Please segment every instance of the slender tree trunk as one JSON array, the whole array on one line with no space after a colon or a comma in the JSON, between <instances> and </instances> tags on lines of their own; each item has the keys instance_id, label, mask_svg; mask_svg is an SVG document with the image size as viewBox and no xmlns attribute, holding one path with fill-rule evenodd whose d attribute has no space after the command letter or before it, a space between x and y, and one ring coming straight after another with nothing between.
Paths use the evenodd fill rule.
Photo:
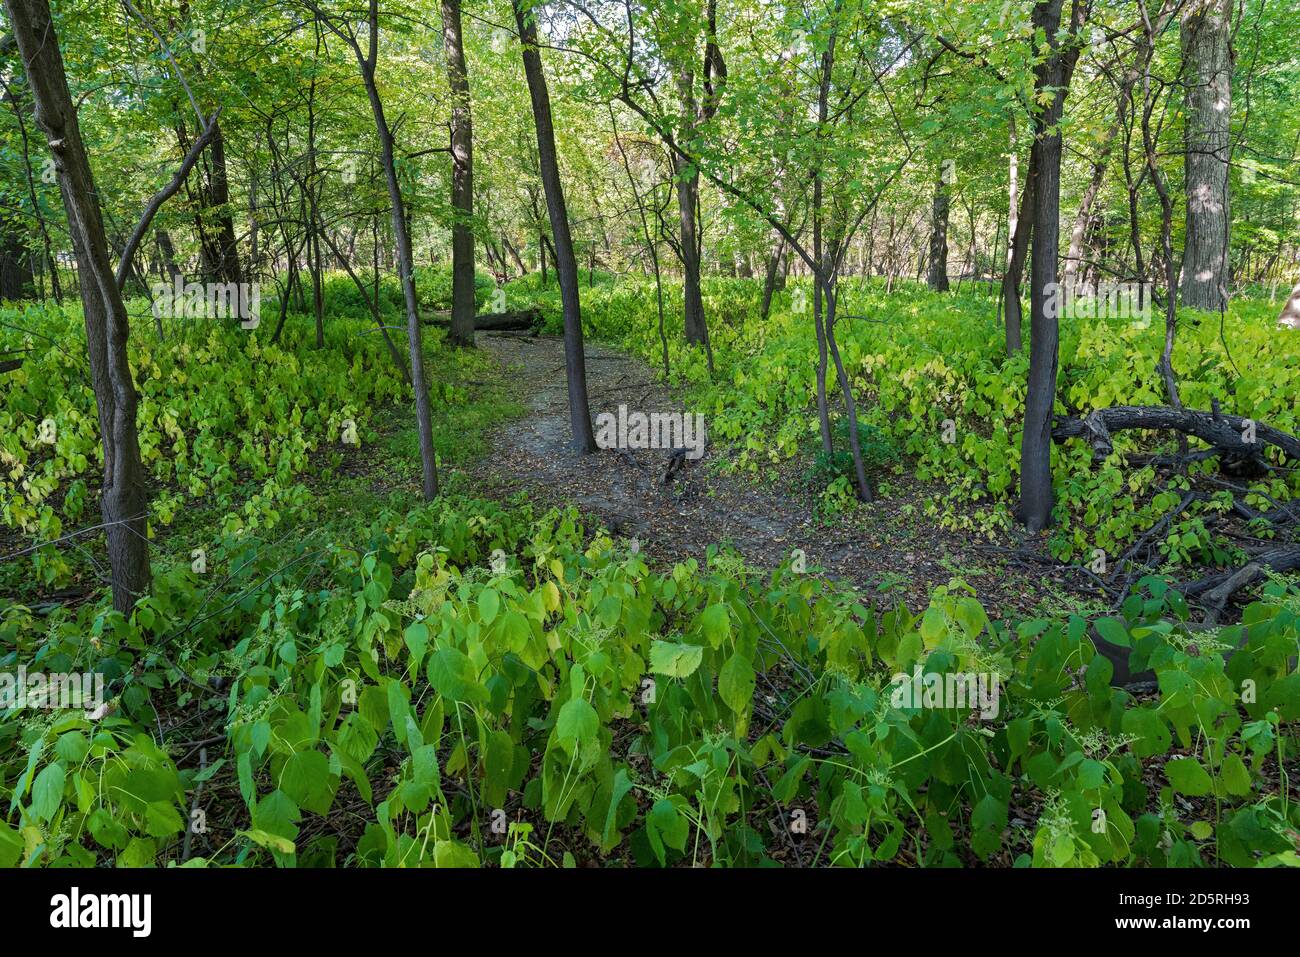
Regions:
<instances>
[{"instance_id":1,"label":"slender tree trunk","mask_svg":"<svg viewBox=\"0 0 1300 957\"><path fill-rule=\"evenodd\" d=\"M147 538L147 496L136 428L137 397L127 357L128 318L109 257L98 196L70 92L47 0L4 0L34 96L36 125L45 133L55 164L73 246L78 263L92 385L96 398L105 461L101 503L111 571L114 608L128 614L136 599L148 590L151 580Z\"/></svg>"},{"instance_id":2,"label":"slender tree trunk","mask_svg":"<svg viewBox=\"0 0 1300 957\"><path fill-rule=\"evenodd\" d=\"M699 174L678 156L674 159L681 239L679 246L683 267L684 325L686 341L701 346L707 337L700 281L700 239L697 230L699 191Z\"/></svg>"},{"instance_id":3,"label":"slender tree trunk","mask_svg":"<svg viewBox=\"0 0 1300 957\"><path fill-rule=\"evenodd\" d=\"M785 253L785 242L783 238L778 238L776 245L766 260L761 310L761 319L766 320L769 316L772 299L782 282L782 264Z\"/></svg>"},{"instance_id":4,"label":"slender tree trunk","mask_svg":"<svg viewBox=\"0 0 1300 957\"><path fill-rule=\"evenodd\" d=\"M452 232L452 300L451 323L447 341L457 346L472 347L474 343L475 285L474 238L472 226L473 198L472 123L469 86L462 34L460 0L442 0L441 6L445 55L449 87L453 99L451 129L452 178L451 201L455 216Z\"/></svg>"},{"instance_id":5,"label":"slender tree trunk","mask_svg":"<svg viewBox=\"0 0 1300 957\"><path fill-rule=\"evenodd\" d=\"M950 191L941 174L936 180L932 206L932 223L929 244L929 261L928 284L931 289L937 292L946 292L950 289L947 271L948 245L947 238L949 223L950 199Z\"/></svg>"},{"instance_id":6,"label":"slender tree trunk","mask_svg":"<svg viewBox=\"0 0 1300 957\"><path fill-rule=\"evenodd\" d=\"M1022 325L1021 282L1034 226L1035 151L1031 148L1029 166L1010 234L1008 264L1003 279L1002 295L1005 318L1006 345L1009 356L1022 349Z\"/></svg>"},{"instance_id":7,"label":"slender tree trunk","mask_svg":"<svg viewBox=\"0 0 1300 957\"><path fill-rule=\"evenodd\" d=\"M13 228L13 221L5 221L3 235L0 239L0 299L15 300L30 298L34 293L35 281L30 253L23 241L23 233Z\"/></svg>"},{"instance_id":8,"label":"slender tree trunk","mask_svg":"<svg viewBox=\"0 0 1300 957\"><path fill-rule=\"evenodd\" d=\"M381 150L381 158L391 209L391 222L398 269L407 316L408 345L422 468L422 493L426 501L432 501L439 493L435 450L433 444L431 407L424 360L421 329L413 272L414 267L408 222L395 163L393 139L376 83L375 67L378 56L379 25L377 0L370 0L368 13L369 51L365 54L351 33L345 33L317 8L313 8L318 18L353 49L368 97ZM378 288L374 294L378 301Z\"/></svg>"},{"instance_id":9,"label":"slender tree trunk","mask_svg":"<svg viewBox=\"0 0 1300 957\"><path fill-rule=\"evenodd\" d=\"M523 0L511 0L521 43L523 63L531 100L538 150L540 176L543 184L554 243L556 269L560 283L565 337L566 372L569 398L572 447L581 454L592 453L596 447L587 395L578 272L556 152L550 101L538 45L536 23L532 11L524 11Z\"/></svg>"},{"instance_id":10,"label":"slender tree trunk","mask_svg":"<svg viewBox=\"0 0 1300 957\"><path fill-rule=\"evenodd\" d=\"M1035 138L1031 154L1034 238L1031 265L1031 332L1029 377L1021 450L1020 516L1031 533L1050 525L1053 502L1051 466L1051 420L1057 384L1059 327L1056 310L1048 307L1049 298L1058 281L1058 246L1060 171L1062 145L1059 123L1063 110L1068 75L1058 38L1063 0L1041 0L1034 6L1033 24L1044 31L1049 48L1046 59L1035 69L1035 91L1051 91L1051 102L1035 119Z\"/></svg>"},{"instance_id":11,"label":"slender tree trunk","mask_svg":"<svg viewBox=\"0 0 1300 957\"><path fill-rule=\"evenodd\" d=\"M1232 58L1230 28L1232 0L1189 0L1180 26L1186 115L1184 172L1186 199L1186 223L1181 294L1185 306L1212 311L1226 308L1227 258L1230 226L1229 171Z\"/></svg>"},{"instance_id":12,"label":"slender tree trunk","mask_svg":"<svg viewBox=\"0 0 1300 957\"><path fill-rule=\"evenodd\" d=\"M209 246L210 259L207 271L218 281L229 283L239 283L243 280L230 201L228 174L224 145L224 136L218 120L213 120L217 127L208 150L208 157L211 163L207 197L208 209L215 209L216 231L213 245Z\"/></svg>"},{"instance_id":13,"label":"slender tree trunk","mask_svg":"<svg viewBox=\"0 0 1300 957\"><path fill-rule=\"evenodd\" d=\"M1093 162L1091 176L1080 202L1080 206L1074 222L1064 265L1063 286L1071 290L1076 284L1089 222L1093 214L1093 207L1103 183L1113 145L1119 128L1118 119L1109 127L1100 146L1098 158Z\"/></svg>"}]
</instances>

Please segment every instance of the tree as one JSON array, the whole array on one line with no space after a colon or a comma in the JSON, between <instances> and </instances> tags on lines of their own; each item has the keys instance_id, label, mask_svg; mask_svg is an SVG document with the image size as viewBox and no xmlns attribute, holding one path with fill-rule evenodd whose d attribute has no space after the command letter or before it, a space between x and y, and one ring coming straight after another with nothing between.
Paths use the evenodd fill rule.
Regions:
<instances>
[{"instance_id":1,"label":"tree","mask_svg":"<svg viewBox=\"0 0 1300 957\"><path fill-rule=\"evenodd\" d=\"M308 5L319 20L350 47L354 54L364 84L381 150L381 161L391 209L391 220L407 322L408 343L422 470L422 490L425 501L432 501L439 493L435 453L432 435L432 415L424 361L421 327L414 281L414 264L407 215L396 167L393 135L388 123L376 81L379 38L378 0L369 0L366 24L367 50L363 52L357 33L343 17L328 15L316 4L308 0Z\"/></svg>"},{"instance_id":2,"label":"tree","mask_svg":"<svg viewBox=\"0 0 1300 957\"><path fill-rule=\"evenodd\" d=\"M1181 290L1182 303L1190 307L1208 310L1225 310L1229 232L1229 183L1232 54L1231 49L1231 22L1232 0L1187 0L1180 31L1186 118L1184 171L1186 202L1186 223Z\"/></svg>"},{"instance_id":3,"label":"tree","mask_svg":"<svg viewBox=\"0 0 1300 957\"><path fill-rule=\"evenodd\" d=\"M538 39L534 9L526 6L529 0L511 0L521 46L524 70L529 90L537 144L540 174L544 189L554 245L555 264L561 290L572 448L581 454L588 454L596 449L587 392L578 274L563 187L559 171L549 93L538 47Z\"/></svg>"},{"instance_id":4,"label":"tree","mask_svg":"<svg viewBox=\"0 0 1300 957\"><path fill-rule=\"evenodd\" d=\"M450 140L452 163L451 203L456 217L452 227L452 272L453 280L451 322L448 341L457 346L474 346L475 284L474 241L472 222L474 209L472 144L473 140L470 95L462 32L460 0L442 0L441 7L447 76L453 101Z\"/></svg>"},{"instance_id":5,"label":"tree","mask_svg":"<svg viewBox=\"0 0 1300 957\"><path fill-rule=\"evenodd\" d=\"M54 161L70 236L78 266L92 385L96 399L104 457L101 509L106 534L114 608L126 614L151 584L147 534L147 496L136 427L137 397L127 356L128 317L109 258L98 195L65 72L63 60L47 0L4 0L34 97L36 125L44 132Z\"/></svg>"},{"instance_id":6,"label":"tree","mask_svg":"<svg viewBox=\"0 0 1300 957\"><path fill-rule=\"evenodd\" d=\"M1033 199L1033 245L1031 263L1031 325L1030 364L1021 450L1020 517L1030 532L1039 531L1050 525L1053 505L1051 463L1051 418L1055 402L1058 366L1059 317L1048 301L1058 285L1060 181L1062 138L1059 126L1072 72L1078 56L1076 39L1086 19L1090 0L1074 0L1070 28L1066 36L1059 36L1063 0L1039 0L1032 15L1036 33L1041 29L1047 47L1035 49L1039 62L1035 69L1035 102L1048 102L1034 117L1035 136L1031 151L1030 176Z\"/></svg>"},{"instance_id":7,"label":"tree","mask_svg":"<svg viewBox=\"0 0 1300 957\"><path fill-rule=\"evenodd\" d=\"M948 245L947 237L949 222L950 195L949 186L941 172L935 183L932 207L932 221L929 251L928 285L933 291L946 292L949 288L947 269Z\"/></svg>"}]
</instances>

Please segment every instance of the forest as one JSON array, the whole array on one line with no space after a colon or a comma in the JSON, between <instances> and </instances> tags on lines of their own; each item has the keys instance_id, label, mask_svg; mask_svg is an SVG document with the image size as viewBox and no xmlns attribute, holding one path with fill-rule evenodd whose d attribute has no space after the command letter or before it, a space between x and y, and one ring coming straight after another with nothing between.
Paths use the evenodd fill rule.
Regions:
<instances>
[{"instance_id":1,"label":"forest","mask_svg":"<svg viewBox=\"0 0 1300 957\"><path fill-rule=\"evenodd\" d=\"M2 0L0 66L0 869L515 868L1296 869L1300 861L1300 176L1300 6L1278 0Z\"/></svg>"}]
</instances>

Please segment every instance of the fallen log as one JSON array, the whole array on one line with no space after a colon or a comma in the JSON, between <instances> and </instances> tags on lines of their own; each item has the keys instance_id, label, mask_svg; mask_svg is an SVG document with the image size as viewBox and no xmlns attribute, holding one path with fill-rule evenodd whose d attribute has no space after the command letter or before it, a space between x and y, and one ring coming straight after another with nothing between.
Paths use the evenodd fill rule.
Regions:
<instances>
[{"instance_id":1,"label":"fallen log","mask_svg":"<svg viewBox=\"0 0 1300 957\"><path fill-rule=\"evenodd\" d=\"M1290 458L1300 461L1300 439L1266 424L1238 415L1220 412L1216 404L1214 411L1205 411L1157 406L1116 406L1093 411L1083 416L1057 417L1052 434L1055 441L1060 442L1074 438L1085 438L1093 447L1094 461L1102 461L1113 452L1111 432L1135 429L1175 431L1201 439L1220 452L1238 456L1258 456L1265 445L1275 447Z\"/></svg>"},{"instance_id":2,"label":"fallen log","mask_svg":"<svg viewBox=\"0 0 1300 957\"><path fill-rule=\"evenodd\" d=\"M22 366L24 361L23 359L14 359L10 360L0 360L0 374L4 374L16 370Z\"/></svg>"},{"instance_id":3,"label":"fallen log","mask_svg":"<svg viewBox=\"0 0 1300 957\"><path fill-rule=\"evenodd\" d=\"M1216 593L1212 600L1223 606L1234 591L1250 583L1266 567L1276 572L1283 573L1300 569L1300 545L1287 545L1265 550L1252 556L1249 563L1241 568L1208 576L1181 586L1176 586L1181 593L1191 598L1214 592L1226 583L1234 582L1235 586L1231 591ZM1247 569L1256 569L1257 574L1247 576L1243 574Z\"/></svg>"},{"instance_id":4,"label":"fallen log","mask_svg":"<svg viewBox=\"0 0 1300 957\"><path fill-rule=\"evenodd\" d=\"M541 311L537 306L519 310L515 310L499 313L476 314L474 321L475 330L487 332L506 331L534 331L539 330L544 321ZM438 310L425 319L426 324L450 326L450 311Z\"/></svg>"}]
</instances>

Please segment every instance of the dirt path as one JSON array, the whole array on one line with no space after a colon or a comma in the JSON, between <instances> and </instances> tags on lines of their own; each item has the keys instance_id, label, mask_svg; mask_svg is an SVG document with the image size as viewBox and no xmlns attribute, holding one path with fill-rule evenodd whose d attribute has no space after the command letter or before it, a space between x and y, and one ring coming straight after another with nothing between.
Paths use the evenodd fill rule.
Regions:
<instances>
[{"instance_id":1,"label":"dirt path","mask_svg":"<svg viewBox=\"0 0 1300 957\"><path fill-rule=\"evenodd\" d=\"M491 453L466 469L478 491L500 498L521 490L545 505L573 504L623 539L636 539L649 560L673 563L692 555L702 562L708 545L730 543L754 566L776 567L797 548L804 550L809 567L820 566L835 577L848 579L866 590L903 597L914 610L924 606L932 589L959 575L976 588L989 609L1009 614L1032 612L1056 576L1048 567L1030 570L1018 563L1006 563L965 534L942 531L922 515L934 492L907 479L892 482L896 491L884 500L862 507L829 526L816 521L816 495L798 486L798 466L774 470L757 482L745 476L721 474L715 466L729 450L711 444L701 460L690 462L667 484L663 481L672 453L668 449L600 450L586 457L570 451L563 341L557 337L479 333L478 344L499 362L504 379L528 413L500 428L490 441ZM586 358L592 419L621 405L645 412L686 411L644 362L599 343L587 343Z\"/></svg>"}]
</instances>

